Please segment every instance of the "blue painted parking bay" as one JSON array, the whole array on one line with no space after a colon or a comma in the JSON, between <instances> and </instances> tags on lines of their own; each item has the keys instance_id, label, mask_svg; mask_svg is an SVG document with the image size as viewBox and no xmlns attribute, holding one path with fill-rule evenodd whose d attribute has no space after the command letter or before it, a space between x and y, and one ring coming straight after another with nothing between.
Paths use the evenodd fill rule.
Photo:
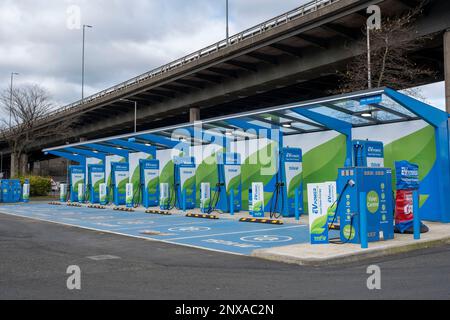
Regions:
<instances>
[{"instance_id":1,"label":"blue painted parking bay","mask_svg":"<svg viewBox=\"0 0 450 320\"><path fill-rule=\"evenodd\" d=\"M249 255L253 250L309 242L308 226L295 224L273 225L239 222L235 220L227 219L214 220L190 218L180 215L165 216L161 215L153 215L140 212L124 212L107 209L100 210L83 207L54 206L46 204L17 204L0 206L0 212L7 214L95 230L148 239L211 250L237 254Z\"/></svg>"}]
</instances>

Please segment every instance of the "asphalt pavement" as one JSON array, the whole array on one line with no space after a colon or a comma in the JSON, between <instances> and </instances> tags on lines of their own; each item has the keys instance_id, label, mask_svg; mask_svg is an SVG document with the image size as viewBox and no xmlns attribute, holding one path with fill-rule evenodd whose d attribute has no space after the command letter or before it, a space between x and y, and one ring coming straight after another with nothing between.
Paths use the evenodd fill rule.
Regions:
<instances>
[{"instance_id":1,"label":"asphalt pavement","mask_svg":"<svg viewBox=\"0 0 450 320\"><path fill-rule=\"evenodd\" d=\"M207 299L256 299L260 300L329 299L450 299L450 246L422 250L375 260L338 266L322 267L305 267L268 261L250 257L233 255L104 233L0 214L0 299ZM381 268L381 290L368 290L367 285L367 267L374 264ZM69 275L65 272L70 265L79 266L81 271L81 290L68 290L66 284Z\"/></svg>"}]
</instances>

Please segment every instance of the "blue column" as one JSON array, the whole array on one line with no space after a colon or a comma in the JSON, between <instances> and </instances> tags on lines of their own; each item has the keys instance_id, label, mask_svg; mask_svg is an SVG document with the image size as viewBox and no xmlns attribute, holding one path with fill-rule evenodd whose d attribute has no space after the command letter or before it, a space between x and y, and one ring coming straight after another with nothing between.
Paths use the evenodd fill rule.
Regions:
<instances>
[{"instance_id":1,"label":"blue column","mask_svg":"<svg viewBox=\"0 0 450 320\"><path fill-rule=\"evenodd\" d=\"M230 215L234 216L234 189L230 189Z\"/></svg>"},{"instance_id":2,"label":"blue column","mask_svg":"<svg viewBox=\"0 0 450 320\"><path fill-rule=\"evenodd\" d=\"M421 236L421 223L419 209L419 192L418 190L414 190L413 195L413 220L414 238L415 240L419 240Z\"/></svg>"},{"instance_id":3,"label":"blue column","mask_svg":"<svg viewBox=\"0 0 450 320\"><path fill-rule=\"evenodd\" d=\"M365 192L361 192L359 196L360 196L359 202L360 216L360 231L359 229L360 236L361 248L364 249L368 249L367 223L366 200L366 194ZM354 219L358 217L356 216L355 215Z\"/></svg>"}]
</instances>

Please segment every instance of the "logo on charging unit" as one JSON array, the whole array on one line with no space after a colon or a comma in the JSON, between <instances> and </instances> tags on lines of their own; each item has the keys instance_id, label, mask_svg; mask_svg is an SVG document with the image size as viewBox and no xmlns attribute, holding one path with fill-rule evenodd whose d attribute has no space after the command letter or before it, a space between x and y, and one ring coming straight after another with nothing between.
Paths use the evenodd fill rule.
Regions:
<instances>
[{"instance_id":1,"label":"logo on charging unit","mask_svg":"<svg viewBox=\"0 0 450 320\"><path fill-rule=\"evenodd\" d=\"M370 191L367 195L366 197L367 209L370 213L374 213L378 211L380 202L379 199L378 193L375 191Z\"/></svg>"}]
</instances>

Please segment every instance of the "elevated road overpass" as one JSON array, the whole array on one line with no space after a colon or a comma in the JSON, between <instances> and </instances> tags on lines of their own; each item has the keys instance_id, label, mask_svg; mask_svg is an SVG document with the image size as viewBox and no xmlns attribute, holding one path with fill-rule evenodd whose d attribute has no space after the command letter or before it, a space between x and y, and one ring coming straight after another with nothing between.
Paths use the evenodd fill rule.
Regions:
<instances>
[{"instance_id":1,"label":"elevated road overpass","mask_svg":"<svg viewBox=\"0 0 450 320\"><path fill-rule=\"evenodd\" d=\"M339 87L337 71L344 71L348 62L354 57L365 52L359 44L364 36L363 31L367 19L366 8L373 3L380 6L384 17L398 15L418 5L420 0L317 0L230 37L228 43L224 40L160 67L62 108L42 119L40 123L41 127L49 126L66 119L74 118L72 137L57 137L37 142L33 147L36 151L32 158L37 159L41 157L40 149L83 139L92 139L132 132L134 125L134 104L129 101L137 101L137 128L141 130L182 123L189 119L207 118L297 101L323 97ZM417 52L411 52L410 57L419 64L424 64L436 71L437 78L427 79L417 79L417 85L443 80L445 76L444 57L450 62L450 43L448 30L450 26L450 1L428 0L423 16L416 22L416 36L435 35ZM446 72L450 76L450 66Z\"/></svg>"}]
</instances>

